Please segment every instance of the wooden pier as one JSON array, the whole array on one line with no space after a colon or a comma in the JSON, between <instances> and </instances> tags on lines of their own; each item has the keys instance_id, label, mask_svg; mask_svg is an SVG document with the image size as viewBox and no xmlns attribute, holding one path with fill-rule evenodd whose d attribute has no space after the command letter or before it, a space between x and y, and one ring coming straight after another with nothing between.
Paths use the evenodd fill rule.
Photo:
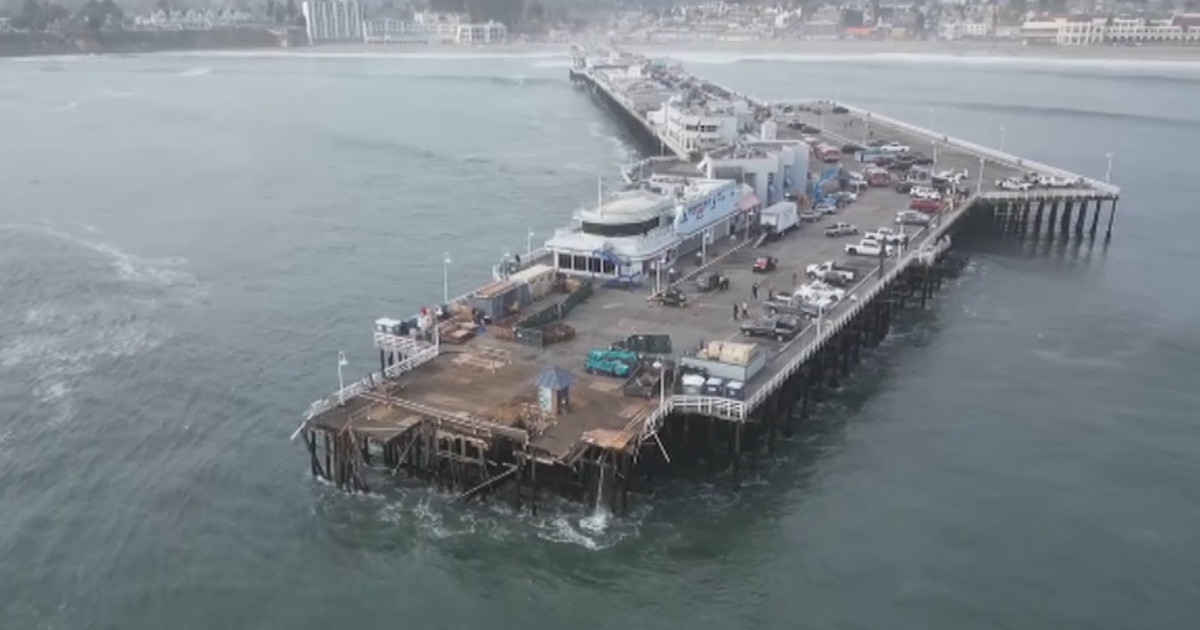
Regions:
<instances>
[{"instance_id":1,"label":"wooden pier","mask_svg":"<svg viewBox=\"0 0 1200 630\"><path fill-rule=\"evenodd\" d=\"M749 239L719 241L710 246L704 267L678 265L685 273L676 283L690 298L687 307L672 308L652 302L650 288L605 288L601 281L558 281L554 292L533 302L510 318L467 336L418 340L377 331L374 341L380 352L380 371L314 404L296 433L307 445L312 473L350 491L363 492L401 476L453 492L465 500L494 498L536 511L545 492L624 512L631 494L653 489L653 479L686 464L733 470L732 483L739 483L741 466L775 445L778 434L790 435L818 401L840 386L867 349L885 339L899 310L926 307L945 279L961 270L963 259L952 246L965 227L1010 236L1091 245L1102 231L1105 243L1110 239L1120 191L1114 187L848 107L842 114L816 113L830 142L850 142L855 133L919 147L937 147L937 169L970 169L971 178L928 226L912 230L908 246L889 258L846 257L842 240L822 236L823 222L756 248ZM747 383L742 399L682 393L677 376L679 359L710 341L741 339L733 307L748 301L752 316L761 313L762 301L751 299L751 284L784 290L804 281L806 265L834 259L858 270L857 282L842 300L789 341L754 340L766 355L765 367ZM582 369L587 350L646 335L670 340L670 348L628 380L589 374ZM894 225L895 213L908 207L909 197L890 188L871 188L834 218L868 229ZM1082 180L1078 187L1015 192L995 190L994 181L1031 171ZM731 279L729 291L704 293L697 291L695 276L717 270ZM778 258L778 268L770 274L752 274L752 262L763 255ZM543 333L550 324L571 332L552 344Z\"/></svg>"}]
</instances>

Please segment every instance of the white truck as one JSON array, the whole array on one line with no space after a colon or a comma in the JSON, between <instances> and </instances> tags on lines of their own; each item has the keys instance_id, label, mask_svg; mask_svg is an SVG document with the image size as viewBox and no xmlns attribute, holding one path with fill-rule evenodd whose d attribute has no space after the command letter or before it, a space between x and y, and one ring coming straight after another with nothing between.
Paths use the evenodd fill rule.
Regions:
<instances>
[{"instance_id":1,"label":"white truck","mask_svg":"<svg viewBox=\"0 0 1200 630\"><path fill-rule=\"evenodd\" d=\"M867 239L863 239L861 242L854 244L847 244L844 248L846 253L850 255L863 256L879 256L882 252L890 256L893 252L893 247L890 245L885 245L879 241Z\"/></svg>"},{"instance_id":2,"label":"white truck","mask_svg":"<svg viewBox=\"0 0 1200 630\"><path fill-rule=\"evenodd\" d=\"M1066 179L1048 175L1040 175L1037 179L1037 184L1042 187L1049 188L1064 188L1071 187L1074 183L1071 181Z\"/></svg>"},{"instance_id":3,"label":"white truck","mask_svg":"<svg viewBox=\"0 0 1200 630\"><path fill-rule=\"evenodd\" d=\"M790 201L785 201L774 204L760 212L760 225L776 235L783 235L796 227L799 223L799 219L796 204Z\"/></svg>"},{"instance_id":4,"label":"white truck","mask_svg":"<svg viewBox=\"0 0 1200 630\"><path fill-rule=\"evenodd\" d=\"M825 278L832 275L842 278L844 282L853 282L857 275L854 269L839 265L834 261L830 260L822 263L808 265L806 269L806 275L810 278Z\"/></svg>"},{"instance_id":5,"label":"white truck","mask_svg":"<svg viewBox=\"0 0 1200 630\"><path fill-rule=\"evenodd\" d=\"M891 245L904 244L910 239L908 235L892 229L888 227L881 227L876 230L865 233L863 238L866 240L871 240L883 242Z\"/></svg>"}]
</instances>

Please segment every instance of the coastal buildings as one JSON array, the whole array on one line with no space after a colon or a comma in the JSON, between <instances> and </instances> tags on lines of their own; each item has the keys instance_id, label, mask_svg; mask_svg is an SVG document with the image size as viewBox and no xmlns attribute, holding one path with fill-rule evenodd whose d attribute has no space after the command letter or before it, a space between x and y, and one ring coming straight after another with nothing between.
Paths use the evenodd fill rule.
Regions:
<instances>
[{"instance_id":1,"label":"coastal buildings","mask_svg":"<svg viewBox=\"0 0 1200 630\"><path fill-rule=\"evenodd\" d=\"M362 41L371 44L464 44L468 45L501 43L507 40L507 28L498 22L470 23L465 15L429 12L417 12L410 21L392 18L369 19L362 23Z\"/></svg>"},{"instance_id":2,"label":"coastal buildings","mask_svg":"<svg viewBox=\"0 0 1200 630\"><path fill-rule=\"evenodd\" d=\"M207 30L221 28L231 28L263 25L267 21L253 13L231 8L209 8L205 9L168 10L158 9L149 14L134 16L131 23L134 28L150 30Z\"/></svg>"},{"instance_id":3,"label":"coastal buildings","mask_svg":"<svg viewBox=\"0 0 1200 630\"><path fill-rule=\"evenodd\" d=\"M363 14L360 6L355 0L304 0L301 4L301 12L305 19L307 33L310 43L325 42L339 42L360 41L363 33Z\"/></svg>"},{"instance_id":4,"label":"coastal buildings","mask_svg":"<svg viewBox=\"0 0 1200 630\"><path fill-rule=\"evenodd\" d=\"M1167 19L1125 18L1078 16L1047 18L1027 21L1021 26L1020 36L1026 43L1074 46L1109 44L1174 45L1188 44L1195 45L1200 44L1200 14L1180 14Z\"/></svg>"}]
</instances>

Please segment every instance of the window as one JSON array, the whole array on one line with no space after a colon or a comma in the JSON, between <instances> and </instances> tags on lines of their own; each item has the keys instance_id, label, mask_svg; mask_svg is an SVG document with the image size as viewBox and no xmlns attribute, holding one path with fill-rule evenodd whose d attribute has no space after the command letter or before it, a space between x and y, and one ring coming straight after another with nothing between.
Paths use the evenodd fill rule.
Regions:
<instances>
[{"instance_id":1,"label":"window","mask_svg":"<svg viewBox=\"0 0 1200 630\"><path fill-rule=\"evenodd\" d=\"M582 222L582 231L587 234L609 237L616 237L637 236L646 233L658 226L660 220L657 217L634 223L608 224Z\"/></svg>"}]
</instances>

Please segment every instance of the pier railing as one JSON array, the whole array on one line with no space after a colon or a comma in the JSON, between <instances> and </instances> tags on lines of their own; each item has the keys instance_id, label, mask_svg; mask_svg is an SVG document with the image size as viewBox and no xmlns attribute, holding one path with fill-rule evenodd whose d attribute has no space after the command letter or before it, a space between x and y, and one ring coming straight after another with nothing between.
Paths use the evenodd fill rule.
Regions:
<instances>
[{"instance_id":1,"label":"pier railing","mask_svg":"<svg viewBox=\"0 0 1200 630\"><path fill-rule=\"evenodd\" d=\"M838 101L836 104L873 123L891 127L916 136L928 138L943 145L953 147L1016 168L1040 172L1069 180L1082 179L1094 188L1108 194L1115 195L1119 193L1119 188L1110 183L1083 176L1055 167L1023 158L951 136L927 129Z\"/></svg>"},{"instance_id":2,"label":"pier railing","mask_svg":"<svg viewBox=\"0 0 1200 630\"><path fill-rule=\"evenodd\" d=\"M373 337L376 347L382 350L401 353L405 358L389 367L382 372L374 372L368 377L359 380L335 392L329 397L313 402L306 415L306 420L331 410L340 400L348 400L370 389L373 383L389 378L395 378L432 360L439 355L439 346L406 337L384 333L376 332Z\"/></svg>"}]
</instances>

